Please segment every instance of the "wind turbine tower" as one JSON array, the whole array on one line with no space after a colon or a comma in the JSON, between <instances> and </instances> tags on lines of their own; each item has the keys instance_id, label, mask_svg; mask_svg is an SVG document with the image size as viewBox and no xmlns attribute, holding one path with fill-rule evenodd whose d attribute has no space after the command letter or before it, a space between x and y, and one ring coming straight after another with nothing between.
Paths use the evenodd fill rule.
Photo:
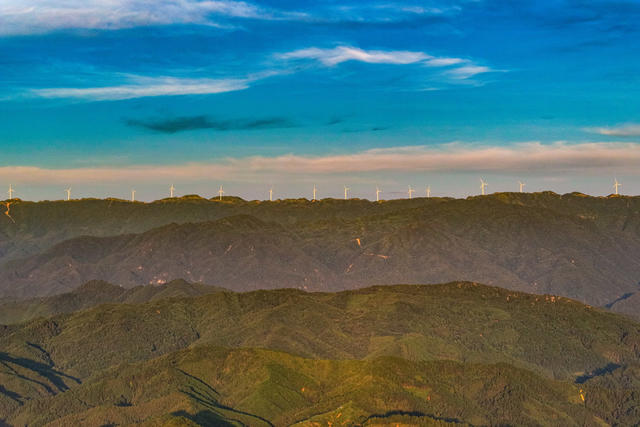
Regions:
<instances>
[{"instance_id":1,"label":"wind turbine tower","mask_svg":"<svg viewBox=\"0 0 640 427\"><path fill-rule=\"evenodd\" d=\"M13 198L14 191L11 184L10 183L8 191L9 199L10 200L14 199Z\"/></svg>"},{"instance_id":2,"label":"wind turbine tower","mask_svg":"<svg viewBox=\"0 0 640 427\"><path fill-rule=\"evenodd\" d=\"M221 184L218 192L219 196L219 200L222 201L223 195L224 194L223 185L222 186Z\"/></svg>"},{"instance_id":3,"label":"wind turbine tower","mask_svg":"<svg viewBox=\"0 0 640 427\"><path fill-rule=\"evenodd\" d=\"M518 181L519 185L519 192L521 193L525 192L523 191L526 184L520 181Z\"/></svg>"},{"instance_id":4,"label":"wind turbine tower","mask_svg":"<svg viewBox=\"0 0 640 427\"><path fill-rule=\"evenodd\" d=\"M618 195L619 195L619 187L623 185L617 181L617 179L616 178L613 186L615 189L615 194Z\"/></svg>"},{"instance_id":5,"label":"wind turbine tower","mask_svg":"<svg viewBox=\"0 0 640 427\"><path fill-rule=\"evenodd\" d=\"M481 194L484 195L485 195L485 190L488 185L483 179L480 179L481 183Z\"/></svg>"},{"instance_id":6,"label":"wind turbine tower","mask_svg":"<svg viewBox=\"0 0 640 427\"><path fill-rule=\"evenodd\" d=\"M430 186L427 186L426 189L426 197L429 198L431 197L431 190Z\"/></svg>"},{"instance_id":7,"label":"wind turbine tower","mask_svg":"<svg viewBox=\"0 0 640 427\"><path fill-rule=\"evenodd\" d=\"M170 197L173 198L174 196L174 192L175 188L173 184L172 184L170 188Z\"/></svg>"},{"instance_id":8,"label":"wind turbine tower","mask_svg":"<svg viewBox=\"0 0 640 427\"><path fill-rule=\"evenodd\" d=\"M131 191L131 202L135 202L135 197L136 191L137 190L133 189Z\"/></svg>"},{"instance_id":9,"label":"wind turbine tower","mask_svg":"<svg viewBox=\"0 0 640 427\"><path fill-rule=\"evenodd\" d=\"M376 202L379 202L380 200L379 196L382 192L377 186L376 189Z\"/></svg>"},{"instance_id":10,"label":"wind turbine tower","mask_svg":"<svg viewBox=\"0 0 640 427\"><path fill-rule=\"evenodd\" d=\"M344 187L344 199L347 200L348 198L348 192L350 189L349 187L345 186Z\"/></svg>"},{"instance_id":11,"label":"wind turbine tower","mask_svg":"<svg viewBox=\"0 0 640 427\"><path fill-rule=\"evenodd\" d=\"M273 201L273 188L272 186L269 190L269 200L272 201Z\"/></svg>"},{"instance_id":12,"label":"wind turbine tower","mask_svg":"<svg viewBox=\"0 0 640 427\"><path fill-rule=\"evenodd\" d=\"M313 191L313 197L312 201L316 201L316 196L317 190L315 185L314 184Z\"/></svg>"},{"instance_id":13,"label":"wind turbine tower","mask_svg":"<svg viewBox=\"0 0 640 427\"><path fill-rule=\"evenodd\" d=\"M70 201L71 189L71 187L69 187L69 188L65 190L65 191L67 195L66 201Z\"/></svg>"},{"instance_id":14,"label":"wind turbine tower","mask_svg":"<svg viewBox=\"0 0 640 427\"><path fill-rule=\"evenodd\" d=\"M415 191L409 184L408 189L408 193L409 199L412 199L412 195Z\"/></svg>"}]
</instances>

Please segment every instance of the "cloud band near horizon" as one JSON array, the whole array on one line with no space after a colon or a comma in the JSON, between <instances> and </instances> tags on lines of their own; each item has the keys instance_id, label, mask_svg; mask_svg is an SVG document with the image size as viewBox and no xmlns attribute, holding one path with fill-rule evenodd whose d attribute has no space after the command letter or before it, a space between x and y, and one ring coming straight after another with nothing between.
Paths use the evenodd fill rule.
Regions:
<instances>
[{"instance_id":1,"label":"cloud band near horizon","mask_svg":"<svg viewBox=\"0 0 640 427\"><path fill-rule=\"evenodd\" d=\"M629 123L621 125L609 127L587 128L586 130L590 132L597 133L603 135L609 136L624 137L640 137L640 124L634 123Z\"/></svg>"},{"instance_id":2,"label":"cloud band near horizon","mask_svg":"<svg viewBox=\"0 0 640 427\"><path fill-rule=\"evenodd\" d=\"M487 146L452 143L435 146L409 146L372 149L354 153L319 156L309 156L290 154L271 157L257 156L238 158L226 158L216 161L159 166L155 165L129 165L106 167L89 167L56 169L34 166L0 166L0 181L29 184L110 183L155 182L161 179L177 182L201 181L210 179L246 181L259 180L265 176L324 176L335 174L355 176L359 174L392 172L397 173L518 173L535 175L546 174L602 174L602 172L640 175L640 144L625 142L589 142L574 144L559 142L548 144L532 142L503 146Z\"/></svg>"}]
</instances>

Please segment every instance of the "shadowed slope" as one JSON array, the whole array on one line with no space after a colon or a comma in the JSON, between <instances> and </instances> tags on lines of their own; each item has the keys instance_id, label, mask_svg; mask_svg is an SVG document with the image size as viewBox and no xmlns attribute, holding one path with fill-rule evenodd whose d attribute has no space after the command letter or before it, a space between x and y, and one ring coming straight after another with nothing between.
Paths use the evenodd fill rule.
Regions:
<instances>
[{"instance_id":1,"label":"shadowed slope","mask_svg":"<svg viewBox=\"0 0 640 427\"><path fill-rule=\"evenodd\" d=\"M217 287L194 283L190 283L183 280L174 280L168 283L151 286L138 286L128 289L102 281L91 281L68 293L53 296L16 301L7 300L3 302L0 299L0 324L20 323L38 317L47 317L57 314L74 312L107 303L142 303L159 299L197 296L224 290Z\"/></svg>"},{"instance_id":2,"label":"shadowed slope","mask_svg":"<svg viewBox=\"0 0 640 427\"><path fill-rule=\"evenodd\" d=\"M479 365L439 361L429 362L412 362L396 358L380 358L364 361L331 361L304 359L283 353L253 349L231 350L207 346L198 346L140 364L119 366L62 395L30 402L10 420L18 424L30 421L34 426L53 421L53 426L78 425L130 424L143 421L168 422L177 417L185 417L201 425L247 425L256 426L315 425L375 425L385 421L412 419L422 425L467 425L493 425L500 424L519 425L562 424L568 426L596 421L596 415L581 404L578 386L547 379L507 365Z\"/></svg>"}]
</instances>

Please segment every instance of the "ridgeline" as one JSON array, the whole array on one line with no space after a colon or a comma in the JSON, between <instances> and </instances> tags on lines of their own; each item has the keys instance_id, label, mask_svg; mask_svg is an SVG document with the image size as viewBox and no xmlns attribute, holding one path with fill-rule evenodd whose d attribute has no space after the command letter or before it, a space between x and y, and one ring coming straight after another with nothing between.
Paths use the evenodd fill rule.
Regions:
<instances>
[{"instance_id":1,"label":"ridgeline","mask_svg":"<svg viewBox=\"0 0 640 427\"><path fill-rule=\"evenodd\" d=\"M640 315L640 292L640 197L592 197L577 193L562 195L546 193L501 193L464 199L420 198L380 202L327 199L315 202L302 199L267 202L225 197L222 201L191 196L147 203L89 199L66 202L15 202L11 209L15 224L6 218L0 222L0 295L9 298L48 296L67 292L90 280L105 280L128 288L144 284L159 284L182 278L239 291L288 287L312 291L333 291L381 284L406 283L436 283L457 280L469 280L532 293L561 295L633 315Z\"/></svg>"}]
</instances>

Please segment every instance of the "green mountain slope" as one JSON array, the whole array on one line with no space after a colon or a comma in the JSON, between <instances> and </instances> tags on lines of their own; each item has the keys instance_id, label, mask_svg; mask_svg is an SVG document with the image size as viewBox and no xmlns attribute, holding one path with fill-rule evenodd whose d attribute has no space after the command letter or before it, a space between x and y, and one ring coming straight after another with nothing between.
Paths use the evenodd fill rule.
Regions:
<instances>
[{"instance_id":1,"label":"green mountain slope","mask_svg":"<svg viewBox=\"0 0 640 427\"><path fill-rule=\"evenodd\" d=\"M346 361L305 359L278 352L253 349L231 350L208 346L199 346L176 352L141 364L124 364L96 376L70 391L27 403L9 421L16 424L42 425L49 422L54 426L77 425L118 425L135 423L162 424L186 419L207 425L249 425L253 426L286 425L372 425L394 422L415 422L424 425L572 425L597 424L599 416L583 405L580 396L581 386L555 381L506 365L463 364L443 361L412 362L397 358Z\"/></svg>"},{"instance_id":2,"label":"green mountain slope","mask_svg":"<svg viewBox=\"0 0 640 427\"><path fill-rule=\"evenodd\" d=\"M445 285L376 287L337 293L309 293L293 290L260 291L247 293L220 292L191 299L171 299L136 305L112 304L14 326L17 330L3 338L4 346L25 357L38 357L39 352L24 342L36 344L62 360L57 365L65 372L78 378L117 363L122 358L134 361L143 360L193 344L210 343L220 346L245 347L264 347L314 358L360 358L391 355L418 360L447 359L480 363L505 361L563 379L596 370L612 362L633 361L637 355L640 332L638 324L624 318L562 298L530 295L467 283Z\"/></svg>"},{"instance_id":3,"label":"green mountain slope","mask_svg":"<svg viewBox=\"0 0 640 427\"><path fill-rule=\"evenodd\" d=\"M153 286L138 286L128 289L101 281L90 281L71 292L53 296L16 301L8 300L0 300L0 324L5 324L19 323L39 317L48 317L56 314L73 312L107 303L141 303L166 298L176 298L202 295L224 290L217 287L194 283L190 283L183 280L175 280L170 282Z\"/></svg>"},{"instance_id":4,"label":"green mountain slope","mask_svg":"<svg viewBox=\"0 0 640 427\"><path fill-rule=\"evenodd\" d=\"M640 323L564 298L526 294L470 283L423 286L386 286L334 293L307 293L290 289L244 293L220 292L189 298L162 299L140 304L107 304L85 310L0 328L0 411L7 422L20 425L28 421L36 425L55 420L56 425L147 422L153 425L190 422L210 426L213 419L258 425L257 416L277 425L337 422L338 414L360 424L461 422L470 424L553 425L598 425L599 421L628 425L638 421L639 401Z\"/></svg>"}]
</instances>

